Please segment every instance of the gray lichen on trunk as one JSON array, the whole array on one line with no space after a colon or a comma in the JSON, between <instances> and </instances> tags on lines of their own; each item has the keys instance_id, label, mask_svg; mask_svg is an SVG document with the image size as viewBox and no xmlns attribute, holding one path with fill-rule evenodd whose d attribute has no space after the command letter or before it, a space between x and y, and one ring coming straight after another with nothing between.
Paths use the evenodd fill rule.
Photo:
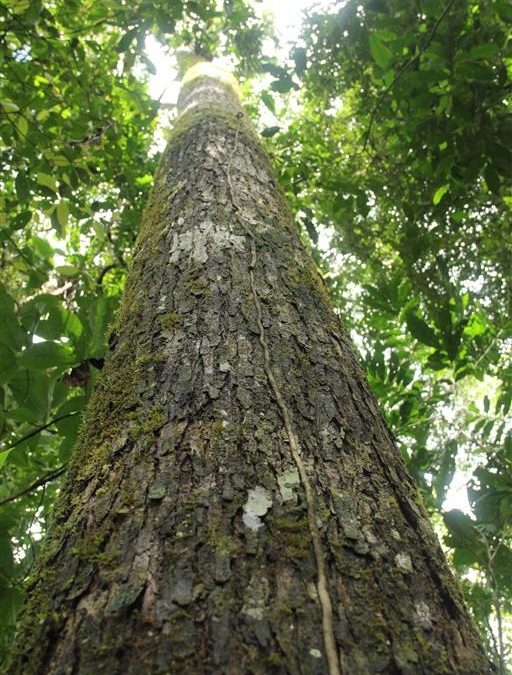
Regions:
<instances>
[{"instance_id":1,"label":"gray lichen on trunk","mask_svg":"<svg viewBox=\"0 0 512 675\"><path fill-rule=\"evenodd\" d=\"M268 160L230 85L204 74L185 84L180 103L182 110L160 164L137 244L124 302L111 330L109 358L89 409L49 537L36 568L9 673L109 673L281 673L285 674L446 673L483 674L490 671L479 641L410 478L374 401L348 338L330 306L323 284L303 247Z\"/></svg>"}]
</instances>

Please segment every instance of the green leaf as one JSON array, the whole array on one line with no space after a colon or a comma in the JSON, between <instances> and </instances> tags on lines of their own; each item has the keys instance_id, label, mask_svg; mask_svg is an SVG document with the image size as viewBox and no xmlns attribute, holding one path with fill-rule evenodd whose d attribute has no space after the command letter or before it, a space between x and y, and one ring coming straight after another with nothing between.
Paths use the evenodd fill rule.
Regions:
<instances>
[{"instance_id":1,"label":"green leaf","mask_svg":"<svg viewBox=\"0 0 512 675\"><path fill-rule=\"evenodd\" d=\"M25 407L19 407L14 409L9 410L7 414L8 418L17 422L25 422L35 424L39 421L35 412L32 410Z\"/></svg>"},{"instance_id":2,"label":"green leaf","mask_svg":"<svg viewBox=\"0 0 512 675\"><path fill-rule=\"evenodd\" d=\"M74 442L77 436L77 432L81 422L81 417L78 413L77 415L72 415L61 420L55 424L55 426L59 433L64 436L71 436Z\"/></svg>"},{"instance_id":3,"label":"green leaf","mask_svg":"<svg viewBox=\"0 0 512 675\"><path fill-rule=\"evenodd\" d=\"M271 137L273 136L280 131L280 127L278 126L271 126L273 127L268 127L263 130L261 134L264 137Z\"/></svg>"},{"instance_id":4,"label":"green leaf","mask_svg":"<svg viewBox=\"0 0 512 675\"><path fill-rule=\"evenodd\" d=\"M19 132L22 137L26 136L28 132L28 122L26 118L21 114L20 114L17 119L17 123L16 124Z\"/></svg>"},{"instance_id":5,"label":"green leaf","mask_svg":"<svg viewBox=\"0 0 512 675\"><path fill-rule=\"evenodd\" d=\"M72 338L79 338L84 329L78 316L61 305L51 309L46 319L39 321L36 327L35 331L38 336L50 341L57 340L64 336Z\"/></svg>"},{"instance_id":6,"label":"green leaf","mask_svg":"<svg viewBox=\"0 0 512 675\"><path fill-rule=\"evenodd\" d=\"M138 176L135 180L136 185L138 186L145 187L150 186L153 182L153 176L150 174L146 174L142 176Z\"/></svg>"},{"instance_id":7,"label":"green leaf","mask_svg":"<svg viewBox=\"0 0 512 675\"><path fill-rule=\"evenodd\" d=\"M449 532L452 545L458 548L466 548L473 551L481 545L478 534L473 521L464 513L457 509L453 509L443 514L444 522Z\"/></svg>"},{"instance_id":8,"label":"green leaf","mask_svg":"<svg viewBox=\"0 0 512 675\"><path fill-rule=\"evenodd\" d=\"M502 1L504 2L498 2L496 6L497 11L500 17L505 21L512 21L512 5L508 2Z\"/></svg>"},{"instance_id":9,"label":"green leaf","mask_svg":"<svg viewBox=\"0 0 512 675\"><path fill-rule=\"evenodd\" d=\"M23 229L30 221L32 217L32 213L29 209L21 212L14 218L13 223L17 230Z\"/></svg>"},{"instance_id":10,"label":"green leaf","mask_svg":"<svg viewBox=\"0 0 512 675\"><path fill-rule=\"evenodd\" d=\"M435 348L439 347L439 340L433 329L422 319L412 312L407 315L406 320L407 326L414 338L424 344Z\"/></svg>"},{"instance_id":11,"label":"green leaf","mask_svg":"<svg viewBox=\"0 0 512 675\"><path fill-rule=\"evenodd\" d=\"M503 415L507 415L509 411L512 404L512 391L510 392L503 392L499 397L496 404L496 411L498 412L499 408L503 408ZM512 436L507 436L505 439L505 446L510 445L510 449L512 452Z\"/></svg>"},{"instance_id":12,"label":"green leaf","mask_svg":"<svg viewBox=\"0 0 512 675\"><path fill-rule=\"evenodd\" d=\"M437 499L436 500L439 509L446 497L446 493L453 478L455 471L455 462L457 451L457 442L453 440L447 442L446 446L442 454L442 457L437 474L434 479L433 486L435 489Z\"/></svg>"},{"instance_id":13,"label":"green leaf","mask_svg":"<svg viewBox=\"0 0 512 675\"><path fill-rule=\"evenodd\" d=\"M74 277L79 274L80 270L77 266L71 265L62 265L55 268L55 271L59 274L64 277Z\"/></svg>"},{"instance_id":14,"label":"green leaf","mask_svg":"<svg viewBox=\"0 0 512 675\"><path fill-rule=\"evenodd\" d=\"M7 4L12 12L12 13L17 15L22 14L29 8L31 4L30 0L11 0Z\"/></svg>"},{"instance_id":15,"label":"green leaf","mask_svg":"<svg viewBox=\"0 0 512 675\"><path fill-rule=\"evenodd\" d=\"M261 94L261 98L263 102L270 111L275 114L275 102L273 97L269 92L265 91L264 90Z\"/></svg>"},{"instance_id":16,"label":"green leaf","mask_svg":"<svg viewBox=\"0 0 512 675\"><path fill-rule=\"evenodd\" d=\"M427 362L428 367L435 371L442 370L450 366L445 352L437 351L429 355Z\"/></svg>"},{"instance_id":17,"label":"green leaf","mask_svg":"<svg viewBox=\"0 0 512 675\"><path fill-rule=\"evenodd\" d=\"M442 0L422 0L422 11L428 16L437 17L439 13L442 8L443 4Z\"/></svg>"},{"instance_id":18,"label":"green leaf","mask_svg":"<svg viewBox=\"0 0 512 675\"><path fill-rule=\"evenodd\" d=\"M30 197L30 183L26 176L24 172L19 171L16 177L15 182L15 187L18 198L21 202L27 202Z\"/></svg>"},{"instance_id":19,"label":"green leaf","mask_svg":"<svg viewBox=\"0 0 512 675\"><path fill-rule=\"evenodd\" d=\"M40 237L36 235L32 235L31 240L32 245L34 250L38 256L44 260L48 260L52 258L54 253L54 250L47 240Z\"/></svg>"},{"instance_id":20,"label":"green leaf","mask_svg":"<svg viewBox=\"0 0 512 675\"><path fill-rule=\"evenodd\" d=\"M81 337L82 333L84 332L84 328L82 323L79 317L73 312L63 307L62 311L63 331L65 335L69 336L71 340L76 340Z\"/></svg>"},{"instance_id":21,"label":"green leaf","mask_svg":"<svg viewBox=\"0 0 512 675\"><path fill-rule=\"evenodd\" d=\"M475 337L484 334L488 330L490 326L486 320L483 316L479 314L473 313L464 329L463 334L471 337Z\"/></svg>"},{"instance_id":22,"label":"green leaf","mask_svg":"<svg viewBox=\"0 0 512 675\"><path fill-rule=\"evenodd\" d=\"M0 342L8 346L13 350L18 350L21 346L25 344L26 336L24 331L21 327L16 313L14 300L6 290L3 284L0 281L0 315L2 323L2 327L0 333Z\"/></svg>"},{"instance_id":23,"label":"green leaf","mask_svg":"<svg viewBox=\"0 0 512 675\"><path fill-rule=\"evenodd\" d=\"M140 54L140 57L142 61L146 66L148 70L148 72L154 75L158 72L155 66L151 60L144 54Z\"/></svg>"},{"instance_id":24,"label":"green leaf","mask_svg":"<svg viewBox=\"0 0 512 675\"><path fill-rule=\"evenodd\" d=\"M392 60L393 54L389 48L383 43L375 33L371 33L369 36L369 41L370 51L374 60L381 69L386 69Z\"/></svg>"},{"instance_id":25,"label":"green leaf","mask_svg":"<svg viewBox=\"0 0 512 675\"><path fill-rule=\"evenodd\" d=\"M41 172L37 172L37 182L41 185L46 187L55 192L57 191L57 185L55 179L51 175Z\"/></svg>"},{"instance_id":26,"label":"green leaf","mask_svg":"<svg viewBox=\"0 0 512 675\"><path fill-rule=\"evenodd\" d=\"M12 450L3 450L5 451L0 451L0 468L3 466L7 459L11 451Z\"/></svg>"},{"instance_id":27,"label":"green leaf","mask_svg":"<svg viewBox=\"0 0 512 675\"><path fill-rule=\"evenodd\" d=\"M71 349L64 345L52 342L44 342L34 344L24 350L18 358L19 365L26 368L37 370L43 370L49 368L58 366L63 367L68 367L76 364L76 358Z\"/></svg>"},{"instance_id":28,"label":"green leaf","mask_svg":"<svg viewBox=\"0 0 512 675\"><path fill-rule=\"evenodd\" d=\"M438 205L441 201L446 193L447 193L449 189L449 185L445 184L438 188L434 194L433 199L433 203L434 205Z\"/></svg>"},{"instance_id":29,"label":"green leaf","mask_svg":"<svg viewBox=\"0 0 512 675\"><path fill-rule=\"evenodd\" d=\"M310 218L306 218L304 221L304 225L307 231L309 236L314 243L316 244L318 243L319 235L314 223Z\"/></svg>"},{"instance_id":30,"label":"green leaf","mask_svg":"<svg viewBox=\"0 0 512 675\"><path fill-rule=\"evenodd\" d=\"M69 208L67 200L61 200L56 208L56 214L57 220L62 230L66 227L68 221L69 213Z\"/></svg>"},{"instance_id":31,"label":"green leaf","mask_svg":"<svg viewBox=\"0 0 512 675\"><path fill-rule=\"evenodd\" d=\"M83 323L87 323L87 334L89 341L85 348L88 357L101 357L105 354L106 342L105 335L106 335L108 324L115 312L116 304L116 298L101 296L93 300L90 305L85 308L87 320L81 314Z\"/></svg>"},{"instance_id":32,"label":"green leaf","mask_svg":"<svg viewBox=\"0 0 512 675\"><path fill-rule=\"evenodd\" d=\"M269 73L273 76L280 79L284 77L288 77L286 69L273 63L265 62L261 64L262 70Z\"/></svg>"},{"instance_id":33,"label":"green leaf","mask_svg":"<svg viewBox=\"0 0 512 675\"><path fill-rule=\"evenodd\" d=\"M6 100L0 100L0 105L6 113L16 112L19 111L19 107L14 103L12 101Z\"/></svg>"},{"instance_id":34,"label":"green leaf","mask_svg":"<svg viewBox=\"0 0 512 675\"><path fill-rule=\"evenodd\" d=\"M295 64L295 69L298 76L301 77L305 72L307 68L307 54L305 49L301 47L298 47L293 50L293 57Z\"/></svg>"},{"instance_id":35,"label":"green leaf","mask_svg":"<svg viewBox=\"0 0 512 675\"><path fill-rule=\"evenodd\" d=\"M292 79L286 75L278 80L274 80L270 85L272 90L281 93L286 93L296 86Z\"/></svg>"},{"instance_id":36,"label":"green leaf","mask_svg":"<svg viewBox=\"0 0 512 675\"><path fill-rule=\"evenodd\" d=\"M0 385L2 385L9 381L16 372L17 368L15 354L7 345L0 342Z\"/></svg>"},{"instance_id":37,"label":"green leaf","mask_svg":"<svg viewBox=\"0 0 512 675\"><path fill-rule=\"evenodd\" d=\"M500 179L498 174L495 169L492 163L488 162L484 170L484 177L489 190L494 193L498 193L500 189L501 185Z\"/></svg>"},{"instance_id":38,"label":"green leaf","mask_svg":"<svg viewBox=\"0 0 512 675\"><path fill-rule=\"evenodd\" d=\"M469 57L475 60L486 59L494 57L499 51L499 47L497 45L488 43L490 44L484 44L478 45L472 48L469 52Z\"/></svg>"},{"instance_id":39,"label":"green leaf","mask_svg":"<svg viewBox=\"0 0 512 675\"><path fill-rule=\"evenodd\" d=\"M474 564L478 562L478 558L472 550L464 548L457 548L454 552L453 558L453 562L456 568L461 568L466 567Z\"/></svg>"},{"instance_id":40,"label":"green leaf","mask_svg":"<svg viewBox=\"0 0 512 675\"><path fill-rule=\"evenodd\" d=\"M135 26L135 27L127 31L120 40L117 46L117 52L124 52L128 49L136 35L139 30L139 26Z\"/></svg>"},{"instance_id":41,"label":"green leaf","mask_svg":"<svg viewBox=\"0 0 512 675\"><path fill-rule=\"evenodd\" d=\"M385 42L395 40L397 37L396 33L393 32L387 29L381 29L374 32L374 34L381 40Z\"/></svg>"}]
</instances>

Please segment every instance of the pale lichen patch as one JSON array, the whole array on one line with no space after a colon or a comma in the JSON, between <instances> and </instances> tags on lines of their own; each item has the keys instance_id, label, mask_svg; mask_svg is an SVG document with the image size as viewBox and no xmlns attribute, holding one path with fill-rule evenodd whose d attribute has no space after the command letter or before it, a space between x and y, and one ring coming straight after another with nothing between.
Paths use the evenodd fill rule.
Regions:
<instances>
[{"instance_id":1,"label":"pale lichen patch","mask_svg":"<svg viewBox=\"0 0 512 675\"><path fill-rule=\"evenodd\" d=\"M167 490L166 486L162 485L154 485L148 492L148 499L150 500L157 501L161 499L165 496Z\"/></svg>"},{"instance_id":2,"label":"pale lichen patch","mask_svg":"<svg viewBox=\"0 0 512 675\"><path fill-rule=\"evenodd\" d=\"M432 630L432 622L430 609L426 602L422 601L418 601L415 605L414 620L415 625L425 630Z\"/></svg>"},{"instance_id":3,"label":"pale lichen patch","mask_svg":"<svg viewBox=\"0 0 512 675\"><path fill-rule=\"evenodd\" d=\"M268 511L272 505L272 501L270 493L263 486L257 486L253 489L249 490L247 502L243 505L243 522L249 529L256 530L263 526L261 519Z\"/></svg>"},{"instance_id":4,"label":"pale lichen patch","mask_svg":"<svg viewBox=\"0 0 512 675\"><path fill-rule=\"evenodd\" d=\"M316 602L320 601L319 600L318 591L317 586L313 583L311 582L307 584L307 593L310 598Z\"/></svg>"},{"instance_id":5,"label":"pale lichen patch","mask_svg":"<svg viewBox=\"0 0 512 675\"><path fill-rule=\"evenodd\" d=\"M403 573L412 573L413 569L412 566L412 562L409 554L405 553L398 553L395 557L395 563L399 570Z\"/></svg>"},{"instance_id":6,"label":"pale lichen patch","mask_svg":"<svg viewBox=\"0 0 512 675\"><path fill-rule=\"evenodd\" d=\"M279 488L283 502L292 501L295 497L294 488L300 484L300 480L299 475L297 469L292 469L287 471L278 478L278 482Z\"/></svg>"},{"instance_id":7,"label":"pale lichen patch","mask_svg":"<svg viewBox=\"0 0 512 675\"><path fill-rule=\"evenodd\" d=\"M241 252L245 250L245 238L232 232L225 223L215 223L210 220L205 220L193 230L179 231L172 235L169 254L169 261L175 265L184 257L197 264L204 264L212 253L226 250L232 248L236 251Z\"/></svg>"}]
</instances>

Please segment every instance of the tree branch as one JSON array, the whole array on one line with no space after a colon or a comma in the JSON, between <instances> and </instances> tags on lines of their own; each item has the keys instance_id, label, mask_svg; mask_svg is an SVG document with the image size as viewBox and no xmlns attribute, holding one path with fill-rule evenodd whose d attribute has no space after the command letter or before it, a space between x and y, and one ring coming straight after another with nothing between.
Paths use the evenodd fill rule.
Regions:
<instances>
[{"instance_id":1,"label":"tree branch","mask_svg":"<svg viewBox=\"0 0 512 675\"><path fill-rule=\"evenodd\" d=\"M102 286L102 283L105 276L108 272L115 268L120 267L120 265L116 263L112 263L103 267L98 275L96 282L97 286Z\"/></svg>"},{"instance_id":2,"label":"tree branch","mask_svg":"<svg viewBox=\"0 0 512 675\"><path fill-rule=\"evenodd\" d=\"M4 448L0 448L0 452L4 452L13 448L44 430L62 420L67 418L79 414L75 411L60 416L39 427L37 427L26 435L18 439L8 446Z\"/></svg>"},{"instance_id":3,"label":"tree branch","mask_svg":"<svg viewBox=\"0 0 512 675\"><path fill-rule=\"evenodd\" d=\"M56 469L46 474L21 490L8 497L0 500L0 506L2 506L16 500L22 496L42 486L55 479L64 473L68 464L66 463Z\"/></svg>"},{"instance_id":4,"label":"tree branch","mask_svg":"<svg viewBox=\"0 0 512 675\"><path fill-rule=\"evenodd\" d=\"M368 143L370 134L375 118L376 113L381 103L384 96L393 88L396 83L409 68L417 61L430 45L441 23L453 4L455 0L449 0L438 18L432 28L423 45L415 55L400 68L391 82L379 95L376 103L370 114L370 121L365 136L363 148L363 152L365 151Z\"/></svg>"}]
</instances>

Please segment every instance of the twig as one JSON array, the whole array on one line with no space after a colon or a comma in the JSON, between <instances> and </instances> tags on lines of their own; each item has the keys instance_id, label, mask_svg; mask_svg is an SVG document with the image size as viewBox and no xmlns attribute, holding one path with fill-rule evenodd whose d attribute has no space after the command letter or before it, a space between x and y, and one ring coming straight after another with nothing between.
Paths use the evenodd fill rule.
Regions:
<instances>
[{"instance_id":1,"label":"twig","mask_svg":"<svg viewBox=\"0 0 512 675\"><path fill-rule=\"evenodd\" d=\"M58 417L41 426L37 427L26 435L18 439L8 446L4 448L0 448L0 452L4 452L12 449L18 445L58 422L69 417L79 414L76 410L75 412L70 412L64 415Z\"/></svg>"},{"instance_id":2,"label":"twig","mask_svg":"<svg viewBox=\"0 0 512 675\"><path fill-rule=\"evenodd\" d=\"M38 488L38 487L45 486L47 483L63 474L67 467L68 463L65 463L56 469L46 474L21 490L8 497L0 500L0 506L2 506L13 501Z\"/></svg>"},{"instance_id":3,"label":"twig","mask_svg":"<svg viewBox=\"0 0 512 675\"><path fill-rule=\"evenodd\" d=\"M97 286L102 286L102 283L105 276L108 272L120 266L120 265L116 263L112 263L103 267L98 275L96 282Z\"/></svg>"},{"instance_id":4,"label":"twig","mask_svg":"<svg viewBox=\"0 0 512 675\"><path fill-rule=\"evenodd\" d=\"M370 134L375 118L376 113L384 96L390 91L405 72L417 61L430 45L442 21L450 9L454 2L454 0L449 0L431 30L424 43L417 53L399 69L397 73L391 82L379 95L376 103L370 114L370 121L365 136L363 147L363 152L365 152L369 139Z\"/></svg>"}]
</instances>

